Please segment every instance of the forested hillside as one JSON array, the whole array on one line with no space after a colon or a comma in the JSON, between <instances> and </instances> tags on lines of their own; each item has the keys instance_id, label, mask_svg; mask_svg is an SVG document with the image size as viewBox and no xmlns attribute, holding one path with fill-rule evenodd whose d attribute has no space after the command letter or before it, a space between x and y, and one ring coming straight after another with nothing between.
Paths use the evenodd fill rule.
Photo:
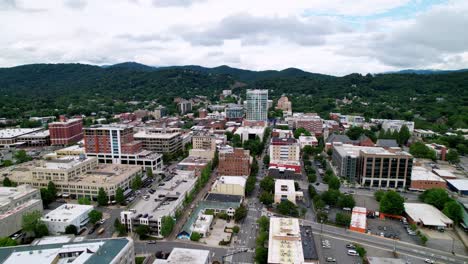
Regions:
<instances>
[{"instance_id":1,"label":"forested hillside","mask_svg":"<svg viewBox=\"0 0 468 264\"><path fill-rule=\"evenodd\" d=\"M235 93L243 95L246 88L269 88L272 100L284 94L288 95L293 102L293 111L312 111L325 115L330 112L353 113L362 114L367 117L386 118L401 118L415 121L419 127L438 127L442 129L449 127L466 127L468 123L468 72L449 72L445 74L389 74L367 75L353 74L342 77L336 77L306 72L292 68L281 71L250 71L222 66L214 68L208 68L197 66L185 66L157 68L134 63L125 63L104 67L79 64L37 64L0 69L0 117L21 117L62 114L88 114L92 112L103 111L114 113L132 110L137 106L126 103L130 101L154 101L173 108L172 99L177 96L188 98L198 95L206 95L214 101L222 89L227 89L238 80L247 84L241 88L236 88ZM335 100L345 98L352 99L352 103L344 104Z\"/></svg>"}]
</instances>

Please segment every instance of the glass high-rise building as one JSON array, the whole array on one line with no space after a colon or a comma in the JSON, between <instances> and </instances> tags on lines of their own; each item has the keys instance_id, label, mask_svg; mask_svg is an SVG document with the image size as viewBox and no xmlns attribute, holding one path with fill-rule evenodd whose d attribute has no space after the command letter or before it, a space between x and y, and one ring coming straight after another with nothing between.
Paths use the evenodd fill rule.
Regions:
<instances>
[{"instance_id":1,"label":"glass high-rise building","mask_svg":"<svg viewBox=\"0 0 468 264\"><path fill-rule=\"evenodd\" d=\"M246 99L246 120L262 121L266 121L268 114L268 90L259 90L247 90Z\"/></svg>"}]
</instances>

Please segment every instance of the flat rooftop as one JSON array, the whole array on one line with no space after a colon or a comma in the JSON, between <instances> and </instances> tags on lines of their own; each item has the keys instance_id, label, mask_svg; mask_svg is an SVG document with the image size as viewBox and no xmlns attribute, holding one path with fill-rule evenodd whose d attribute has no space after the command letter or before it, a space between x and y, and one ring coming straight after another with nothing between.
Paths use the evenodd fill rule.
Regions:
<instances>
[{"instance_id":1,"label":"flat rooftop","mask_svg":"<svg viewBox=\"0 0 468 264\"><path fill-rule=\"evenodd\" d=\"M288 180L280 179L276 179L275 182L275 194L283 194L294 193L296 192L295 187L294 180ZM282 190L282 186L287 186L287 190Z\"/></svg>"},{"instance_id":2,"label":"flat rooftop","mask_svg":"<svg viewBox=\"0 0 468 264\"><path fill-rule=\"evenodd\" d=\"M451 171L442 169L433 169L434 174L435 173L439 176L445 178L457 178L456 175L454 175Z\"/></svg>"},{"instance_id":3,"label":"flat rooftop","mask_svg":"<svg viewBox=\"0 0 468 264\"><path fill-rule=\"evenodd\" d=\"M349 144L336 144L332 146L340 155L341 156L352 156L356 157L360 156L360 153L369 154L379 155L392 156L402 155L411 156L409 153L402 151L395 152L391 152L381 147L372 147L360 146L356 146Z\"/></svg>"},{"instance_id":4,"label":"flat rooftop","mask_svg":"<svg viewBox=\"0 0 468 264\"><path fill-rule=\"evenodd\" d=\"M453 180L447 180L448 183L455 188L460 191L467 191L468 189L468 179L457 179Z\"/></svg>"},{"instance_id":5,"label":"flat rooftop","mask_svg":"<svg viewBox=\"0 0 468 264\"><path fill-rule=\"evenodd\" d=\"M48 221L53 222L53 221L64 222L68 222L73 220L85 213L95 208L91 205L69 204L62 204L61 206L43 216L42 220L44 221Z\"/></svg>"},{"instance_id":6,"label":"flat rooftop","mask_svg":"<svg viewBox=\"0 0 468 264\"><path fill-rule=\"evenodd\" d=\"M174 212L176 207L183 201L186 193L193 189L196 179L193 175L193 172L181 171L177 171L176 175L172 177L169 181L164 181L160 183L164 186L158 186L154 194L147 194L150 196L148 200L141 199L131 208L136 210L136 214L148 214L149 217L156 219L162 218L164 216L170 215Z\"/></svg>"},{"instance_id":7,"label":"flat rooftop","mask_svg":"<svg viewBox=\"0 0 468 264\"><path fill-rule=\"evenodd\" d=\"M423 167L415 166L414 166L412 170L411 179L413 181L433 181L444 182L446 181L431 171Z\"/></svg>"},{"instance_id":8,"label":"flat rooftop","mask_svg":"<svg viewBox=\"0 0 468 264\"><path fill-rule=\"evenodd\" d=\"M301 239L303 252L305 261L306 260L318 260L318 256L311 226L300 226Z\"/></svg>"},{"instance_id":9,"label":"flat rooftop","mask_svg":"<svg viewBox=\"0 0 468 264\"><path fill-rule=\"evenodd\" d=\"M77 121L81 121L83 119L79 118L73 118L69 119L65 121L58 121L49 123L49 125L56 125L69 124Z\"/></svg>"},{"instance_id":10,"label":"flat rooftop","mask_svg":"<svg viewBox=\"0 0 468 264\"><path fill-rule=\"evenodd\" d=\"M14 138L35 132L37 132L43 130L43 128L8 128L6 129L0 129L0 139L9 139Z\"/></svg>"},{"instance_id":11,"label":"flat rooftop","mask_svg":"<svg viewBox=\"0 0 468 264\"><path fill-rule=\"evenodd\" d=\"M221 194L217 193L208 193L206 196L205 200L207 201L220 202L235 203L240 204L242 201L242 196L238 195Z\"/></svg>"},{"instance_id":12,"label":"flat rooftop","mask_svg":"<svg viewBox=\"0 0 468 264\"><path fill-rule=\"evenodd\" d=\"M184 248L173 248L167 260L156 259L152 264L161 264L165 263L170 264L178 264L182 263L185 264L204 264L208 262L210 251L208 250L204 250Z\"/></svg>"},{"instance_id":13,"label":"flat rooftop","mask_svg":"<svg viewBox=\"0 0 468 264\"><path fill-rule=\"evenodd\" d=\"M356 228L364 230L368 229L367 228L367 212L366 208L362 207L354 207L352 210L351 221L350 226Z\"/></svg>"},{"instance_id":14,"label":"flat rooftop","mask_svg":"<svg viewBox=\"0 0 468 264\"><path fill-rule=\"evenodd\" d=\"M433 206L428 204L422 203L404 203L405 212L411 217L414 221L419 222L427 226L444 226L444 227L448 224L453 224L453 221L442 213L442 212Z\"/></svg>"},{"instance_id":15,"label":"flat rooftop","mask_svg":"<svg viewBox=\"0 0 468 264\"><path fill-rule=\"evenodd\" d=\"M203 166L207 164L210 160L205 158L192 156L188 156L188 157L184 159L177 164L179 167L179 165L183 166L192 165L196 165Z\"/></svg>"},{"instance_id":16,"label":"flat rooftop","mask_svg":"<svg viewBox=\"0 0 468 264\"><path fill-rule=\"evenodd\" d=\"M44 160L41 165L36 168L40 169L61 170L67 170L80 165L88 161L90 161L97 158L81 156L83 157L73 156L63 156L65 157L60 157L55 159L49 160Z\"/></svg>"},{"instance_id":17,"label":"flat rooftop","mask_svg":"<svg viewBox=\"0 0 468 264\"><path fill-rule=\"evenodd\" d=\"M21 185L17 187L0 187L0 207L8 204L12 201L19 199L26 195L36 191L37 190L33 188L29 185Z\"/></svg>"},{"instance_id":18,"label":"flat rooftop","mask_svg":"<svg viewBox=\"0 0 468 264\"><path fill-rule=\"evenodd\" d=\"M50 134L49 130L39 130L34 132L22 135L18 137L19 139L26 138L42 138L50 136Z\"/></svg>"},{"instance_id":19,"label":"flat rooftop","mask_svg":"<svg viewBox=\"0 0 468 264\"><path fill-rule=\"evenodd\" d=\"M83 264L81 263L92 264L111 263L114 258L130 243L133 243L130 238L112 238L114 239L91 240L87 240L79 242L50 244L29 246L20 246L0 248L0 263L8 264L29 263L56 263L61 264L70 263ZM67 255L72 252L81 252L81 255L71 258Z\"/></svg>"},{"instance_id":20,"label":"flat rooftop","mask_svg":"<svg viewBox=\"0 0 468 264\"><path fill-rule=\"evenodd\" d=\"M170 139L181 135L181 133L179 132L168 132L166 133L162 132L158 132L154 133L144 130L142 131L140 131L135 134L134 133L134 138L143 138L162 139Z\"/></svg>"},{"instance_id":21,"label":"flat rooftop","mask_svg":"<svg viewBox=\"0 0 468 264\"><path fill-rule=\"evenodd\" d=\"M288 263L295 264L304 262L304 258L301 234L299 224L299 220L295 218L282 218L272 217L270 220L269 236L268 257L268 263Z\"/></svg>"},{"instance_id":22,"label":"flat rooftop","mask_svg":"<svg viewBox=\"0 0 468 264\"><path fill-rule=\"evenodd\" d=\"M244 187L245 187L246 181L246 177L240 176L221 176L217 182L221 184L233 184L240 185Z\"/></svg>"}]
</instances>

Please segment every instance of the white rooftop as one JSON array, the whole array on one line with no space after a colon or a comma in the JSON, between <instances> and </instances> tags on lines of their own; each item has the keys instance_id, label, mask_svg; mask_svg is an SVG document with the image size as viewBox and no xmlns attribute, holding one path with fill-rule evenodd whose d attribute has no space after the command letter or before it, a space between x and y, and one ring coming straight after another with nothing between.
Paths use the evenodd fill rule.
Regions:
<instances>
[{"instance_id":1,"label":"white rooftop","mask_svg":"<svg viewBox=\"0 0 468 264\"><path fill-rule=\"evenodd\" d=\"M203 264L208 263L209 256L210 252L209 250L203 250L184 248L173 248L173 249L167 260L156 259L152 264L161 264L165 263L170 264Z\"/></svg>"},{"instance_id":2,"label":"white rooftop","mask_svg":"<svg viewBox=\"0 0 468 264\"><path fill-rule=\"evenodd\" d=\"M278 194L278 195L281 194L296 193L295 188L294 180L290 180L276 179L275 182L275 195ZM282 186L287 186L287 190L282 190Z\"/></svg>"},{"instance_id":3,"label":"white rooftop","mask_svg":"<svg viewBox=\"0 0 468 264\"><path fill-rule=\"evenodd\" d=\"M83 157L83 158L76 156L63 156L65 157L60 157L55 159L49 160L45 160L39 168L42 168L54 170L64 170L70 169L81 164L85 162L97 158L89 157Z\"/></svg>"},{"instance_id":4,"label":"white rooftop","mask_svg":"<svg viewBox=\"0 0 468 264\"><path fill-rule=\"evenodd\" d=\"M44 128L10 128L6 129L1 129L0 132L0 139L4 139L15 138L20 136L38 131L40 131Z\"/></svg>"},{"instance_id":5,"label":"white rooftop","mask_svg":"<svg viewBox=\"0 0 468 264\"><path fill-rule=\"evenodd\" d=\"M69 204L64 204L42 217L43 222L44 221L57 222L69 222L92 210L94 207L91 205Z\"/></svg>"},{"instance_id":6,"label":"white rooftop","mask_svg":"<svg viewBox=\"0 0 468 264\"><path fill-rule=\"evenodd\" d=\"M468 189L468 179L456 179L452 180L447 180L447 182L458 190L461 191L467 191Z\"/></svg>"},{"instance_id":7,"label":"white rooftop","mask_svg":"<svg viewBox=\"0 0 468 264\"><path fill-rule=\"evenodd\" d=\"M440 176L441 177L452 178L456 178L456 176L450 171L442 169L433 169L433 172Z\"/></svg>"},{"instance_id":8,"label":"white rooftop","mask_svg":"<svg viewBox=\"0 0 468 264\"><path fill-rule=\"evenodd\" d=\"M354 207L352 211L351 220L350 226L352 227L361 229L366 230L367 228L367 212L366 208L362 207Z\"/></svg>"},{"instance_id":9,"label":"white rooftop","mask_svg":"<svg viewBox=\"0 0 468 264\"><path fill-rule=\"evenodd\" d=\"M442 213L442 212L433 206L428 204L422 203L404 203L405 211L408 215L412 219L417 222L420 222L427 226L444 226L444 227L448 224L453 224L453 221Z\"/></svg>"},{"instance_id":10,"label":"white rooftop","mask_svg":"<svg viewBox=\"0 0 468 264\"><path fill-rule=\"evenodd\" d=\"M28 194L37 191L29 185L21 185L17 187L0 187L0 206L2 206L8 204L13 201L20 199L24 196Z\"/></svg>"},{"instance_id":11,"label":"white rooftop","mask_svg":"<svg viewBox=\"0 0 468 264\"><path fill-rule=\"evenodd\" d=\"M268 263L296 264L300 263L304 263L304 257L299 224L299 220L295 218L282 218L272 217L270 219L268 255Z\"/></svg>"},{"instance_id":12,"label":"white rooftop","mask_svg":"<svg viewBox=\"0 0 468 264\"><path fill-rule=\"evenodd\" d=\"M437 175L431 171L423 167L419 166L415 166L412 170L411 179L413 181L434 181L445 182L445 180L441 178Z\"/></svg>"},{"instance_id":13,"label":"white rooftop","mask_svg":"<svg viewBox=\"0 0 468 264\"><path fill-rule=\"evenodd\" d=\"M246 182L246 178L242 176L221 176L219 180L220 183L223 184L235 184L240 185L243 187L245 186Z\"/></svg>"}]
</instances>

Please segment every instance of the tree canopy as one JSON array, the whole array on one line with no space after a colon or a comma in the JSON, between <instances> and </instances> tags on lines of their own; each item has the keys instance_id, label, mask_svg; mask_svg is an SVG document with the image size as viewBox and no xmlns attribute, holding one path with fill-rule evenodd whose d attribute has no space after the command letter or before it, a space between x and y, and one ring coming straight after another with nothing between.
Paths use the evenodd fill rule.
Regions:
<instances>
[{"instance_id":1,"label":"tree canopy","mask_svg":"<svg viewBox=\"0 0 468 264\"><path fill-rule=\"evenodd\" d=\"M404 199L401 195L394 191L391 190L386 192L383 196L380 201L380 211L384 213L395 215L401 215L404 211Z\"/></svg>"}]
</instances>

